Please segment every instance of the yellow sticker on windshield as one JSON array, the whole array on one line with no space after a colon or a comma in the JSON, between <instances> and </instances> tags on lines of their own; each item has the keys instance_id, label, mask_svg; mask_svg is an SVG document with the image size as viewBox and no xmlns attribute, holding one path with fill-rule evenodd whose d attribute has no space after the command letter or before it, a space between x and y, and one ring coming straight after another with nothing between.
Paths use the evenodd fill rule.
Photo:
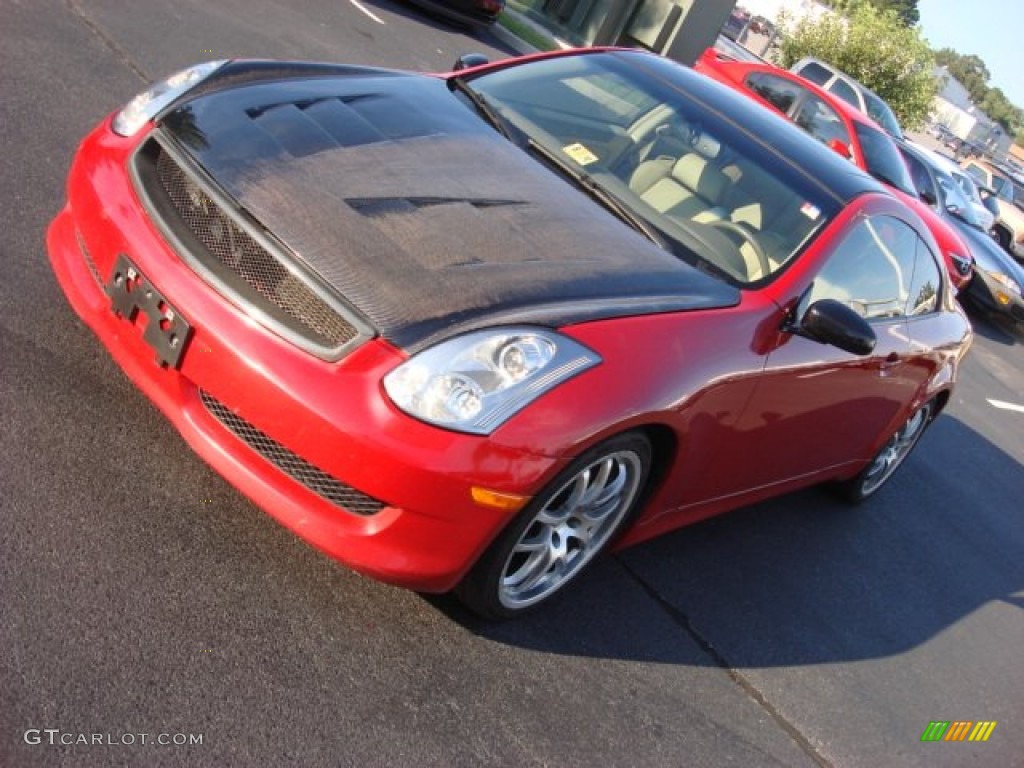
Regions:
<instances>
[{"instance_id":1,"label":"yellow sticker on windshield","mask_svg":"<svg viewBox=\"0 0 1024 768\"><path fill-rule=\"evenodd\" d=\"M575 143L563 147L562 151L578 164L584 166L598 161L599 158L590 151L590 150L580 143Z\"/></svg>"}]
</instances>

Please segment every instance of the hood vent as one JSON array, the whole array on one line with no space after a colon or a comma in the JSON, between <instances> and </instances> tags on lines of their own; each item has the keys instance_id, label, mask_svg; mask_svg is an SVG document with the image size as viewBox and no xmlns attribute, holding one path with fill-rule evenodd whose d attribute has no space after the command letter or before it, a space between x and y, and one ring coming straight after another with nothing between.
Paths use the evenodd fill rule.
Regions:
<instances>
[{"instance_id":1,"label":"hood vent","mask_svg":"<svg viewBox=\"0 0 1024 768\"><path fill-rule=\"evenodd\" d=\"M395 214L410 213L426 208L447 205L467 205L477 209L486 209L506 206L527 205L528 203L524 201L493 199L481 199L438 197L375 197L373 198L346 198L345 202L356 211L370 218Z\"/></svg>"}]
</instances>

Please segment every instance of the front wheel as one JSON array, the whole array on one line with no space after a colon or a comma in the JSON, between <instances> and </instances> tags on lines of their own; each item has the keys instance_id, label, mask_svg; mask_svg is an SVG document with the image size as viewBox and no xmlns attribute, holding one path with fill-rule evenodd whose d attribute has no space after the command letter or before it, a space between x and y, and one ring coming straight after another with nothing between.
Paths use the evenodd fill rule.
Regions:
<instances>
[{"instance_id":1,"label":"front wheel","mask_svg":"<svg viewBox=\"0 0 1024 768\"><path fill-rule=\"evenodd\" d=\"M471 610L487 618L511 618L542 604L573 580L622 528L636 507L649 473L652 451L648 439L640 433L627 433L615 437L584 453L529 503L488 548L457 588L455 593Z\"/></svg>"},{"instance_id":2,"label":"front wheel","mask_svg":"<svg viewBox=\"0 0 1024 768\"><path fill-rule=\"evenodd\" d=\"M929 401L912 413L909 417L891 436L865 469L854 478L838 485L839 490L846 499L854 503L859 503L876 493L889 479L912 451L934 416L934 401Z\"/></svg>"}]
</instances>

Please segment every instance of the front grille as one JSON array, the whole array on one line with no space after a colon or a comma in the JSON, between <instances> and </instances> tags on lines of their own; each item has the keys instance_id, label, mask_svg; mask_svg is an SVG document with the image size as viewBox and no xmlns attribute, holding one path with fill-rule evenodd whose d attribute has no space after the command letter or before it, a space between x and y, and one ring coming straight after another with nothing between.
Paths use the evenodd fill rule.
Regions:
<instances>
[{"instance_id":1,"label":"front grille","mask_svg":"<svg viewBox=\"0 0 1024 768\"><path fill-rule=\"evenodd\" d=\"M204 391L200 391L200 398L207 410L223 425L251 448L295 480L315 493L354 514L368 516L379 512L386 505L342 483L289 450L231 411L224 405Z\"/></svg>"},{"instance_id":2,"label":"front grille","mask_svg":"<svg viewBox=\"0 0 1024 768\"><path fill-rule=\"evenodd\" d=\"M188 249L190 254L215 274L227 274L229 286L248 304L258 308L319 348L335 351L360 336L360 329L314 291L298 269L290 269L278 254L265 247L234 217L228 214L197 180L179 164L169 152L155 142L151 142L139 160L152 163L153 174L142 173L147 193L162 195L170 205L158 206L164 217L172 219L163 223L173 232L187 231L196 247Z\"/></svg>"},{"instance_id":3,"label":"front grille","mask_svg":"<svg viewBox=\"0 0 1024 768\"><path fill-rule=\"evenodd\" d=\"M973 264L971 259L958 256L954 254L951 254L952 261L959 274L962 276L967 276L971 272Z\"/></svg>"},{"instance_id":4,"label":"front grille","mask_svg":"<svg viewBox=\"0 0 1024 768\"><path fill-rule=\"evenodd\" d=\"M105 287L104 282L95 263L94 262L81 234L76 229L76 236L79 247L88 268L92 276L100 288Z\"/></svg>"}]
</instances>

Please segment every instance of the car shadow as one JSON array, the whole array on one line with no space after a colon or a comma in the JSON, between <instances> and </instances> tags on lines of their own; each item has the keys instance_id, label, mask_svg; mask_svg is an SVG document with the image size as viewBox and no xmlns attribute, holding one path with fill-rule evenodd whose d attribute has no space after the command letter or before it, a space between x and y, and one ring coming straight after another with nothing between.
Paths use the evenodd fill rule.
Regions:
<instances>
[{"instance_id":1,"label":"car shadow","mask_svg":"<svg viewBox=\"0 0 1024 768\"><path fill-rule=\"evenodd\" d=\"M1020 343L1024 343L1024 325L1015 322L1010 318L1002 314L986 311L968 302L966 309L969 316L975 333L1001 345L1008 346L1014 346Z\"/></svg>"},{"instance_id":2,"label":"car shadow","mask_svg":"<svg viewBox=\"0 0 1024 768\"><path fill-rule=\"evenodd\" d=\"M579 584L552 605L511 623L488 623L471 616L450 597L430 598L432 605L476 634L496 642L542 652L672 664L744 667L796 666L886 657L917 647L992 602L1024 608L1024 523L1018 513L1022 465L952 415L944 415L934 424L911 459L877 497L853 509L824 489L811 489L721 516L601 559Z\"/></svg>"},{"instance_id":3,"label":"car shadow","mask_svg":"<svg viewBox=\"0 0 1024 768\"><path fill-rule=\"evenodd\" d=\"M492 28L479 28L454 21L404 0L360 0L367 7L384 9L390 13L431 28L438 31L464 35L482 43L511 57L520 55L518 51L503 41L494 33ZM476 52L467 49L459 54Z\"/></svg>"}]
</instances>

